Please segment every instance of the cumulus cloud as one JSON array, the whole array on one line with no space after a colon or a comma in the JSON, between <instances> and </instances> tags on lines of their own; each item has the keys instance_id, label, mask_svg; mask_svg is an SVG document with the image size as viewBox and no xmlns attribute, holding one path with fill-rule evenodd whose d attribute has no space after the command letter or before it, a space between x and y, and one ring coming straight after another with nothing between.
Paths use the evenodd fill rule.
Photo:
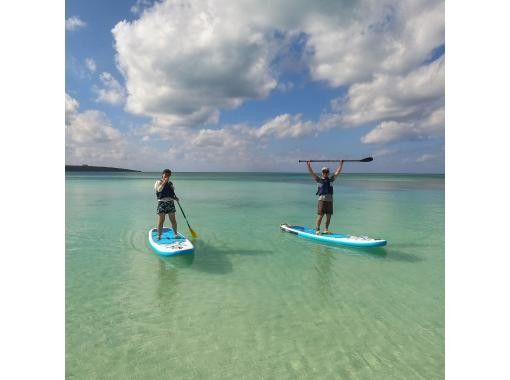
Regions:
<instances>
[{"instance_id":1,"label":"cumulus cloud","mask_svg":"<svg viewBox=\"0 0 510 380\"><path fill-rule=\"evenodd\" d=\"M361 141L366 144L379 143L387 143L405 140L421 140L444 135L444 58L442 57L427 65L422 66L404 76L382 75L369 82L361 83L351 86L346 96L332 101L330 109L322 114L318 121L302 120L301 114L295 115L283 114L278 116L252 131L252 135L261 138L270 136L276 138L295 138L313 134L333 128L347 128L374 123L378 123L374 129L363 137Z\"/></svg>"},{"instance_id":2,"label":"cumulus cloud","mask_svg":"<svg viewBox=\"0 0 510 380\"><path fill-rule=\"evenodd\" d=\"M192 145L198 147L211 147L221 149L226 148L231 149L235 149L242 148L246 143L240 139L236 138L236 136L225 129L216 130L210 129L201 129L195 136L190 139Z\"/></svg>"},{"instance_id":3,"label":"cumulus cloud","mask_svg":"<svg viewBox=\"0 0 510 380\"><path fill-rule=\"evenodd\" d=\"M139 14L142 13L145 8L147 8L151 6L153 2L150 0L137 0L135 4L130 8L131 12L135 14Z\"/></svg>"},{"instance_id":4,"label":"cumulus cloud","mask_svg":"<svg viewBox=\"0 0 510 380\"><path fill-rule=\"evenodd\" d=\"M73 31L77 30L81 28L84 28L87 24L77 16L74 16L67 18L65 24L66 30Z\"/></svg>"},{"instance_id":5,"label":"cumulus cloud","mask_svg":"<svg viewBox=\"0 0 510 380\"><path fill-rule=\"evenodd\" d=\"M113 128L107 116L102 112L95 110L87 110L79 112L79 103L66 93L65 103L66 119L65 117L66 155L66 161L71 162L92 163L106 162L113 159L118 160L127 156L126 142L124 137L118 129Z\"/></svg>"},{"instance_id":6,"label":"cumulus cloud","mask_svg":"<svg viewBox=\"0 0 510 380\"><path fill-rule=\"evenodd\" d=\"M215 129L208 128L196 129L190 129L186 127L178 127L172 128L172 132L163 136L163 144L167 150L152 154L153 161L163 157L170 162L187 162L187 170L194 168L201 170L205 168L226 170L230 169L234 170L250 164L258 155L260 144L255 144L255 138L249 134L249 129L243 125L230 125L223 128ZM161 140L150 138L154 134L160 135L159 126L146 125L143 129L136 132L139 139L148 145L160 145Z\"/></svg>"},{"instance_id":7,"label":"cumulus cloud","mask_svg":"<svg viewBox=\"0 0 510 380\"><path fill-rule=\"evenodd\" d=\"M333 128L350 128L373 123L377 123L374 129L362 137L361 141L366 144L384 144L399 141L416 141L444 135L444 56L435 61L421 66L405 75L380 75L369 81L352 85L344 97L334 99L331 103L330 109L322 114L318 121L302 120L301 115L281 114L253 131L253 135L259 138L270 136L276 138L295 138L313 134Z\"/></svg>"},{"instance_id":8,"label":"cumulus cloud","mask_svg":"<svg viewBox=\"0 0 510 380\"><path fill-rule=\"evenodd\" d=\"M96 70L96 64L94 60L95 59L90 58L86 58L85 61L85 65L88 70L92 73L94 73Z\"/></svg>"},{"instance_id":9,"label":"cumulus cloud","mask_svg":"<svg viewBox=\"0 0 510 380\"><path fill-rule=\"evenodd\" d=\"M427 117L414 122L406 122L386 121L379 124L372 130L361 138L361 141L366 144L382 144L400 141L414 141L427 139L443 135L444 131L444 108L439 108Z\"/></svg>"},{"instance_id":10,"label":"cumulus cloud","mask_svg":"<svg viewBox=\"0 0 510 380\"><path fill-rule=\"evenodd\" d=\"M361 141L366 144L383 144L401 141L412 141L423 140L443 136L444 132L444 108L439 108L426 117L412 122L406 122L386 121L379 124L372 130L361 138Z\"/></svg>"},{"instance_id":11,"label":"cumulus cloud","mask_svg":"<svg viewBox=\"0 0 510 380\"><path fill-rule=\"evenodd\" d=\"M273 140L278 140L288 138L298 138L315 133L326 128L323 124L311 121L304 121L301 114L294 115L286 114L281 114L266 122L261 125L253 125L241 124L224 126L216 129L204 128L192 130L188 128L180 127L172 128L171 130L154 123L147 125L138 133L147 138L152 135L156 135L165 140L174 140L176 137L181 138L186 138L188 144L200 146L218 146L216 147L228 146L232 148L242 148L252 144L258 144L264 141Z\"/></svg>"},{"instance_id":12,"label":"cumulus cloud","mask_svg":"<svg viewBox=\"0 0 510 380\"><path fill-rule=\"evenodd\" d=\"M65 96L65 106L66 124L69 122L67 120L71 118L76 112L79 106L79 102L66 93Z\"/></svg>"},{"instance_id":13,"label":"cumulus cloud","mask_svg":"<svg viewBox=\"0 0 510 380\"><path fill-rule=\"evenodd\" d=\"M95 87L94 90L97 95L96 101L103 102L116 105L124 103L125 99L125 90L121 84L108 72L104 72L100 74L100 79L104 88L99 88Z\"/></svg>"},{"instance_id":14,"label":"cumulus cloud","mask_svg":"<svg viewBox=\"0 0 510 380\"><path fill-rule=\"evenodd\" d=\"M343 122L349 124L356 125L381 120L393 120L400 121L423 116L444 103L444 56L428 65L422 66L406 75L378 75L372 81L355 84L349 88L346 99L340 99L332 102L332 109L343 114Z\"/></svg>"},{"instance_id":15,"label":"cumulus cloud","mask_svg":"<svg viewBox=\"0 0 510 380\"><path fill-rule=\"evenodd\" d=\"M414 124L410 123L401 123L393 121L379 123L377 127L364 136L362 137L361 141L366 144L379 143L386 143L402 139L411 140L417 139L420 137L419 130Z\"/></svg>"},{"instance_id":16,"label":"cumulus cloud","mask_svg":"<svg viewBox=\"0 0 510 380\"><path fill-rule=\"evenodd\" d=\"M430 161L435 159L439 156L436 154L424 154L422 155L416 159L416 162L420 163L423 162Z\"/></svg>"},{"instance_id":17,"label":"cumulus cloud","mask_svg":"<svg viewBox=\"0 0 510 380\"><path fill-rule=\"evenodd\" d=\"M298 114L293 116L288 114L284 114L276 117L263 125L259 128L253 130L252 134L258 138L269 137L283 138L288 137L292 137L294 138L303 136L313 132L316 128L316 124L310 121L302 121L302 115Z\"/></svg>"},{"instance_id":18,"label":"cumulus cloud","mask_svg":"<svg viewBox=\"0 0 510 380\"><path fill-rule=\"evenodd\" d=\"M430 135L434 135L436 136L440 135L444 135L445 119L445 111L444 106L441 106L419 122L421 122L421 128L426 129Z\"/></svg>"},{"instance_id":19,"label":"cumulus cloud","mask_svg":"<svg viewBox=\"0 0 510 380\"><path fill-rule=\"evenodd\" d=\"M213 121L217 118L218 108L231 108L239 105L246 99L266 97L277 83L270 68L270 54L267 38L263 31L252 29L241 20L226 17L222 4L203 2L190 3L186 1L176 2L165 1L144 12L140 19L132 23L125 21L117 24L113 30L119 67L125 76L128 93L126 108L129 112L153 117L158 124L173 126L192 126Z\"/></svg>"},{"instance_id":20,"label":"cumulus cloud","mask_svg":"<svg viewBox=\"0 0 510 380\"><path fill-rule=\"evenodd\" d=\"M444 42L444 2L423 0L393 1L356 1L356 8L347 22L333 12L322 17L312 18L306 27L306 31L310 37L308 45L312 53L307 57L313 78L326 81L335 86L350 84L371 79L374 74L395 74L408 71L423 61L432 50Z\"/></svg>"},{"instance_id":21,"label":"cumulus cloud","mask_svg":"<svg viewBox=\"0 0 510 380\"><path fill-rule=\"evenodd\" d=\"M288 138L299 138L334 128L349 128L374 122L378 123L374 129L362 137L361 141L366 144L387 144L399 141L418 141L442 136L444 132L444 57L435 61L420 67L404 76L385 75L376 78L372 81L353 85L345 97L334 100L331 105L331 109L321 115L318 121L304 120L302 115L281 114L258 126L238 125L234 127L220 129L200 130L198 136L188 141L199 146L209 145L224 146L222 138L232 147L244 146L266 140L276 140ZM190 134L183 129L168 130L163 124L153 123L145 129L146 134L165 136L169 139L173 138L176 132Z\"/></svg>"},{"instance_id":22,"label":"cumulus cloud","mask_svg":"<svg viewBox=\"0 0 510 380\"><path fill-rule=\"evenodd\" d=\"M67 129L67 138L70 143L88 144L119 141L121 138L121 133L116 129L112 128L110 123L105 114L99 111L93 110L88 110L83 112L74 114L74 115Z\"/></svg>"},{"instance_id":23,"label":"cumulus cloud","mask_svg":"<svg viewBox=\"0 0 510 380\"><path fill-rule=\"evenodd\" d=\"M401 75L383 74L375 75L373 79L369 81L357 83L350 86L345 96L332 100L330 105L330 109L322 115L317 129L322 130L332 128L349 128L368 125L376 123L376 127L361 139L362 143L371 144L375 143L382 144L405 140L409 141L420 140L444 135L444 55L434 61L421 65L405 74Z\"/></svg>"},{"instance_id":24,"label":"cumulus cloud","mask_svg":"<svg viewBox=\"0 0 510 380\"><path fill-rule=\"evenodd\" d=\"M280 0L273 4L247 0L234 2L223 0L170 1L166 0L147 7L137 20L120 22L113 29L118 66L124 76L127 91L126 110L134 114L149 116L160 129L171 127L194 127L218 122L221 109L239 107L245 100L265 98L274 90L286 91L290 88L286 82L278 84L281 71L289 69L289 62L280 61L282 51L295 51L294 63L307 65L312 79L325 81L334 87L375 80L373 86L383 86L388 78L406 75L427 58L432 50L444 43L444 1L397 1L393 0L373 1L329 1L319 2ZM380 111L392 112L391 105L381 104ZM147 1L138 0L134 7L150 5Z\"/></svg>"},{"instance_id":25,"label":"cumulus cloud","mask_svg":"<svg viewBox=\"0 0 510 380\"><path fill-rule=\"evenodd\" d=\"M151 136L163 133L158 125L148 125L125 134L113 127L106 114L97 110L88 110L80 111L78 101L66 93L65 99L66 121L66 162L71 163L126 167L152 170L159 165L168 166L168 162L188 162L186 170L208 168L212 170L239 170L243 168L268 169L276 160L270 153L260 154L266 146L260 141L266 138L272 141L274 136L270 134L260 138L253 134L254 129L244 125L231 125L217 129L204 128L200 129L191 129L183 127L175 127L165 135L163 139L152 139Z\"/></svg>"}]
</instances>

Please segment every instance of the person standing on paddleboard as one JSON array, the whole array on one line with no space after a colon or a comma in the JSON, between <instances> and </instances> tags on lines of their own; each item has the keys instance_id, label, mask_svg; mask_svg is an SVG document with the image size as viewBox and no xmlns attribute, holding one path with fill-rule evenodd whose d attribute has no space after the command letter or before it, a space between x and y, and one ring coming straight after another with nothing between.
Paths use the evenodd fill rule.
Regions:
<instances>
[{"instance_id":1,"label":"person standing on paddleboard","mask_svg":"<svg viewBox=\"0 0 510 380\"><path fill-rule=\"evenodd\" d=\"M321 171L322 176L320 177L313 172L310 161L306 161L309 173L317 183L318 189L316 195L318 195L318 201L316 225L316 234L320 234L320 226L324 215L326 215L325 228L324 233L329 233L329 227L331 216L333 213L333 188L332 183L340 173L343 166L344 160L341 160L338 167L332 177L329 177L329 168L323 167Z\"/></svg>"},{"instance_id":2,"label":"person standing on paddleboard","mask_svg":"<svg viewBox=\"0 0 510 380\"><path fill-rule=\"evenodd\" d=\"M161 179L155 182L154 188L158 202L157 208L158 222L158 239L160 241L166 213L170 220L175 237L175 238L179 238L177 231L177 222L175 216L176 209L175 208L174 200L180 201L179 199L175 194L173 183L169 180L172 173L170 169L164 169L161 174Z\"/></svg>"}]
</instances>

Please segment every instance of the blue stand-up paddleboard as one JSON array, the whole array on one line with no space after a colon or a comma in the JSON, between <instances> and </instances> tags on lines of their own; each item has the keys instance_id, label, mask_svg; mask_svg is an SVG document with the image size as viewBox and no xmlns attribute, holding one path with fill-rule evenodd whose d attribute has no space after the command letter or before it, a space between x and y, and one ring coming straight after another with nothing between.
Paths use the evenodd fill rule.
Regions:
<instances>
[{"instance_id":1,"label":"blue stand-up paddleboard","mask_svg":"<svg viewBox=\"0 0 510 380\"><path fill-rule=\"evenodd\" d=\"M283 224L279 226L283 231L291 233L303 238L332 244L356 247L372 247L383 246L387 244L387 240L378 239L374 239L364 236L359 237L346 234L336 233L321 234L317 235L314 230L306 227Z\"/></svg>"},{"instance_id":2,"label":"blue stand-up paddleboard","mask_svg":"<svg viewBox=\"0 0 510 380\"><path fill-rule=\"evenodd\" d=\"M178 233L179 238L175 238L175 234L171 228L167 228L163 227L161 238L159 241L157 238L158 233L156 228L149 230L149 242L153 250L160 255L165 256L171 256L187 254L193 253L194 247L190 241L180 233Z\"/></svg>"}]
</instances>

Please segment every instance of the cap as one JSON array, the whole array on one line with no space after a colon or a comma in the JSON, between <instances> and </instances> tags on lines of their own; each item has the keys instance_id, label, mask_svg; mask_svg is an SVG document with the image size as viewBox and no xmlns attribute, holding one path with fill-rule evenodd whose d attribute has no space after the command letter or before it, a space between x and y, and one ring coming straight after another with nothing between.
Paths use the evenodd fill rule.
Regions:
<instances>
[{"instance_id":1,"label":"cap","mask_svg":"<svg viewBox=\"0 0 510 380\"><path fill-rule=\"evenodd\" d=\"M329 168L327 167L323 167L321 170L322 172L327 171L329 172Z\"/></svg>"}]
</instances>

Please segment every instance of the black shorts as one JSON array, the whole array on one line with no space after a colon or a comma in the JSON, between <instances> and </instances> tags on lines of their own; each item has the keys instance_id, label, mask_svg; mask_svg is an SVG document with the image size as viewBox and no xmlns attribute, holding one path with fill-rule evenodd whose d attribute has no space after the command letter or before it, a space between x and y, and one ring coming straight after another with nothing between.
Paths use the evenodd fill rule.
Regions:
<instances>
[{"instance_id":1,"label":"black shorts","mask_svg":"<svg viewBox=\"0 0 510 380\"><path fill-rule=\"evenodd\" d=\"M328 214L332 215L333 213L333 202L329 201L318 200L317 214L320 215Z\"/></svg>"},{"instance_id":2,"label":"black shorts","mask_svg":"<svg viewBox=\"0 0 510 380\"><path fill-rule=\"evenodd\" d=\"M159 201L158 203L157 210L157 214L161 214L174 213L176 212L175 205L173 200L169 200L171 201Z\"/></svg>"}]
</instances>

